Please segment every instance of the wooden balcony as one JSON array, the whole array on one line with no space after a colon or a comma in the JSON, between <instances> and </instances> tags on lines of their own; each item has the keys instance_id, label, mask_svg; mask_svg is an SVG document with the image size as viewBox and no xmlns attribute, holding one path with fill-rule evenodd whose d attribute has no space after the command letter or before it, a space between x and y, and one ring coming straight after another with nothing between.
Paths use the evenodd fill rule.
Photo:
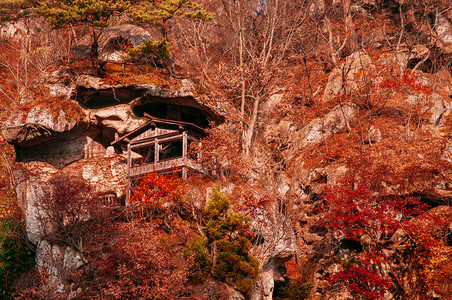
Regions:
<instances>
[{"instance_id":1,"label":"wooden balcony","mask_svg":"<svg viewBox=\"0 0 452 300\"><path fill-rule=\"evenodd\" d=\"M206 135L206 131L202 128L192 123L155 118L145 113L145 116L149 118L149 121L130 132L116 139L112 144L117 149L127 147L127 189L126 200L128 201L133 193L141 178L152 172L163 174L173 171L180 171L183 177L187 178L189 171L202 172L201 165L197 162L197 158L189 153L190 143L198 142Z\"/></svg>"}]
</instances>

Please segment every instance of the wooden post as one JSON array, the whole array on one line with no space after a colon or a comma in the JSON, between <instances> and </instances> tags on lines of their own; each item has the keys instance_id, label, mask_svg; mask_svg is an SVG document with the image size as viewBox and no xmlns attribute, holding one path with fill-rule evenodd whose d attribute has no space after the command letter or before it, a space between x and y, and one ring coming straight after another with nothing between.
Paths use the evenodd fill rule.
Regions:
<instances>
[{"instance_id":1,"label":"wooden post","mask_svg":"<svg viewBox=\"0 0 452 300\"><path fill-rule=\"evenodd\" d=\"M187 132L185 131L184 130L182 137L183 144L182 146L183 148L182 153L182 157L183 159L187 158L188 146L187 136Z\"/></svg>"},{"instance_id":2,"label":"wooden post","mask_svg":"<svg viewBox=\"0 0 452 300\"><path fill-rule=\"evenodd\" d=\"M187 150L188 146L187 133L188 132L184 131L182 137L182 143L183 141L182 150L182 159L183 163L182 174L183 179L186 180L187 178L187 168L185 167L187 158L188 148Z\"/></svg>"},{"instance_id":3,"label":"wooden post","mask_svg":"<svg viewBox=\"0 0 452 300\"><path fill-rule=\"evenodd\" d=\"M127 170L126 189L126 206L130 205L129 200L131 197L131 181L130 177L131 159L131 144L129 143L127 147Z\"/></svg>"},{"instance_id":4,"label":"wooden post","mask_svg":"<svg viewBox=\"0 0 452 300\"><path fill-rule=\"evenodd\" d=\"M155 171L155 167L159 161L159 145L158 140L159 139L155 138L154 145L155 150L154 159L154 169Z\"/></svg>"}]
</instances>

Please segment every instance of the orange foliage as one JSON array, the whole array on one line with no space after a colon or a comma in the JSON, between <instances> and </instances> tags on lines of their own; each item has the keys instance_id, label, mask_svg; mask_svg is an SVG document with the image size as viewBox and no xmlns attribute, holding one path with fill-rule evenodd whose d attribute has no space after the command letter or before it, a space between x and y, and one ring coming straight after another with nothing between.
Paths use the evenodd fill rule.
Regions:
<instances>
[{"instance_id":1,"label":"orange foliage","mask_svg":"<svg viewBox=\"0 0 452 300\"><path fill-rule=\"evenodd\" d=\"M286 277L290 279L291 280L298 280L302 279L302 276L300 272L296 261L295 256L294 255L290 260L285 263L286 271L287 269Z\"/></svg>"},{"instance_id":2,"label":"orange foliage","mask_svg":"<svg viewBox=\"0 0 452 300\"><path fill-rule=\"evenodd\" d=\"M174 208L180 203L184 201L185 186L182 178L179 177L174 173L167 175L160 175L154 172L148 174L145 178L141 180L136 192L130 200L132 204L144 205L156 208Z\"/></svg>"},{"instance_id":3,"label":"orange foliage","mask_svg":"<svg viewBox=\"0 0 452 300\"><path fill-rule=\"evenodd\" d=\"M156 173L149 173L145 178L141 180L139 185L136 189L135 193L129 201L136 212L140 215L147 218L159 218L163 221L162 223L171 231L175 222L180 220L179 216L187 216L188 206L185 196L185 192L187 187L183 179L178 177L176 173L165 175L160 175Z\"/></svg>"},{"instance_id":4,"label":"orange foliage","mask_svg":"<svg viewBox=\"0 0 452 300\"><path fill-rule=\"evenodd\" d=\"M429 86L421 83L417 83L417 78L411 70L405 70L402 75L398 78L391 78L384 81L380 84L380 88L387 89L396 90L409 91L413 91L420 92L426 95L430 95L432 92L432 88Z\"/></svg>"},{"instance_id":5,"label":"orange foliage","mask_svg":"<svg viewBox=\"0 0 452 300\"><path fill-rule=\"evenodd\" d=\"M187 231L182 228L175 228L175 233L169 234L159 230L153 223L134 224L114 224L115 230L113 237L107 237L100 229L96 234L105 239L100 240L90 252L92 259L92 266L79 274L74 274L74 278L90 278L92 279L82 283L83 293L82 298L98 297L99 293L106 299L179 299L184 293L188 294L186 285L189 273L188 265L181 255L182 246L185 242L185 236Z\"/></svg>"}]
</instances>

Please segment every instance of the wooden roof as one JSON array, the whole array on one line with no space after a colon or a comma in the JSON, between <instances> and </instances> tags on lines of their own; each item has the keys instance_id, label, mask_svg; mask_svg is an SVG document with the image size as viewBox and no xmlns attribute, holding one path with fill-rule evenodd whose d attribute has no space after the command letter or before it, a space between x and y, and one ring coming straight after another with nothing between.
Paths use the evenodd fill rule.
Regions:
<instances>
[{"instance_id":1,"label":"wooden roof","mask_svg":"<svg viewBox=\"0 0 452 300\"><path fill-rule=\"evenodd\" d=\"M203 136L207 135L206 134L206 130L192 123L163 119L157 118L152 116L147 113L144 113L144 116L150 119L144 124L135 129L120 137L111 143L111 145L120 144L118 143L124 142L128 143L134 138L151 128L156 128L156 127L160 128L177 130L182 131L195 132Z\"/></svg>"}]
</instances>

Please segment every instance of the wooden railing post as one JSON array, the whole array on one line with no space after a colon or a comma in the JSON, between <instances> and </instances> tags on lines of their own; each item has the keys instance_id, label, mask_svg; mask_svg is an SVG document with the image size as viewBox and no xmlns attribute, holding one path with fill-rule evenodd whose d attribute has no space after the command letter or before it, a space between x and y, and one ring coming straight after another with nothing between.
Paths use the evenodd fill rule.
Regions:
<instances>
[{"instance_id":1,"label":"wooden railing post","mask_svg":"<svg viewBox=\"0 0 452 300\"><path fill-rule=\"evenodd\" d=\"M187 158L188 146L187 136L187 132L185 131L183 132L182 141L183 142L182 149L183 147L182 154L182 158Z\"/></svg>"},{"instance_id":2,"label":"wooden railing post","mask_svg":"<svg viewBox=\"0 0 452 300\"><path fill-rule=\"evenodd\" d=\"M154 159L154 170L155 168L155 167L159 161L159 147L158 138L155 138L154 145L155 150Z\"/></svg>"},{"instance_id":3,"label":"wooden railing post","mask_svg":"<svg viewBox=\"0 0 452 300\"><path fill-rule=\"evenodd\" d=\"M183 163L182 174L183 179L186 180L188 175L187 173L186 162L188 150L187 148L188 148L187 132L185 131L184 130L182 137L182 159Z\"/></svg>"},{"instance_id":4,"label":"wooden railing post","mask_svg":"<svg viewBox=\"0 0 452 300\"><path fill-rule=\"evenodd\" d=\"M131 145L132 144L128 143L127 148L127 173L126 186L127 184L126 191L126 206L130 205L129 200L131 197L131 180L130 176L131 162Z\"/></svg>"}]
</instances>

